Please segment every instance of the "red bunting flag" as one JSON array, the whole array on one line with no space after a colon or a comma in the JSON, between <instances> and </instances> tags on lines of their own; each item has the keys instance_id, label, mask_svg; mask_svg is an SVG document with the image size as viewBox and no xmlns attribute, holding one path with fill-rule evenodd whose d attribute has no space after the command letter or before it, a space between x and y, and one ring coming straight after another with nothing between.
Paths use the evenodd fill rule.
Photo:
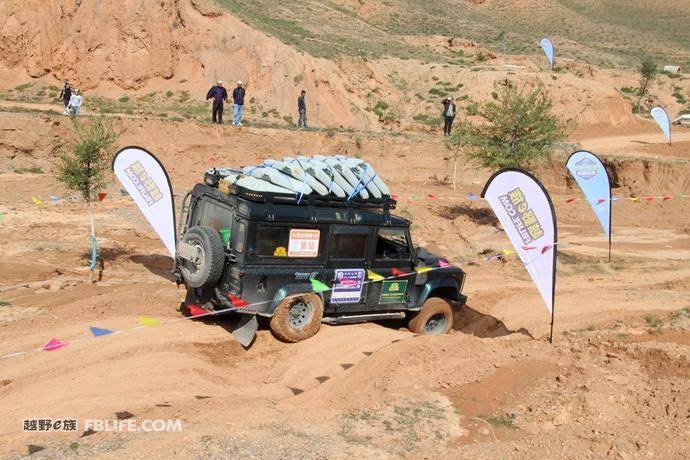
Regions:
<instances>
[{"instance_id":1,"label":"red bunting flag","mask_svg":"<svg viewBox=\"0 0 690 460\"><path fill-rule=\"evenodd\" d=\"M409 274L397 268L392 268L391 270L391 274L394 276L405 276Z\"/></svg>"},{"instance_id":2,"label":"red bunting flag","mask_svg":"<svg viewBox=\"0 0 690 460\"><path fill-rule=\"evenodd\" d=\"M646 197L643 198L648 202L646 203L651 203L655 198L654 196L648 196Z\"/></svg>"},{"instance_id":3,"label":"red bunting flag","mask_svg":"<svg viewBox=\"0 0 690 460\"><path fill-rule=\"evenodd\" d=\"M399 196L396 194L391 194L391 198L396 201L399 201Z\"/></svg>"},{"instance_id":4,"label":"red bunting flag","mask_svg":"<svg viewBox=\"0 0 690 460\"><path fill-rule=\"evenodd\" d=\"M674 197L670 195L666 195L664 196L663 197L663 201L667 201L672 199Z\"/></svg>"},{"instance_id":5,"label":"red bunting flag","mask_svg":"<svg viewBox=\"0 0 690 460\"><path fill-rule=\"evenodd\" d=\"M228 293L227 297L236 308L240 308L245 307L250 305L247 301L237 296L232 295Z\"/></svg>"},{"instance_id":6,"label":"red bunting flag","mask_svg":"<svg viewBox=\"0 0 690 460\"><path fill-rule=\"evenodd\" d=\"M567 203L571 203L575 201L575 198L570 197L566 199L565 202Z\"/></svg>"},{"instance_id":7,"label":"red bunting flag","mask_svg":"<svg viewBox=\"0 0 690 460\"><path fill-rule=\"evenodd\" d=\"M67 346L69 342L63 342L56 338L53 338L47 343L42 347L42 350L47 351L53 351Z\"/></svg>"},{"instance_id":8,"label":"red bunting flag","mask_svg":"<svg viewBox=\"0 0 690 460\"><path fill-rule=\"evenodd\" d=\"M433 194L429 193L428 196L429 199L438 199L436 198L438 197Z\"/></svg>"},{"instance_id":9,"label":"red bunting flag","mask_svg":"<svg viewBox=\"0 0 690 460\"><path fill-rule=\"evenodd\" d=\"M187 308L189 312L192 316L196 316L205 315L211 313L209 310L206 310L196 305L192 304L187 306Z\"/></svg>"},{"instance_id":10,"label":"red bunting flag","mask_svg":"<svg viewBox=\"0 0 690 460\"><path fill-rule=\"evenodd\" d=\"M107 193L103 192L99 192L97 196L99 201L103 201L104 199L107 195Z\"/></svg>"}]
</instances>

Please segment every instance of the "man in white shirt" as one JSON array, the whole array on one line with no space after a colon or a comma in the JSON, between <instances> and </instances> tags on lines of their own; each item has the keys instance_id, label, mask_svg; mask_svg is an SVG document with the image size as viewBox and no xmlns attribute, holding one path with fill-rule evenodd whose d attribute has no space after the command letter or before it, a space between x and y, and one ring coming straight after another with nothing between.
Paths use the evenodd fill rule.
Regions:
<instances>
[{"instance_id":1,"label":"man in white shirt","mask_svg":"<svg viewBox=\"0 0 690 460\"><path fill-rule=\"evenodd\" d=\"M78 89L74 89L70 99L67 107L71 116L75 116L79 115L80 108L83 102L83 98L80 94L80 92Z\"/></svg>"}]
</instances>

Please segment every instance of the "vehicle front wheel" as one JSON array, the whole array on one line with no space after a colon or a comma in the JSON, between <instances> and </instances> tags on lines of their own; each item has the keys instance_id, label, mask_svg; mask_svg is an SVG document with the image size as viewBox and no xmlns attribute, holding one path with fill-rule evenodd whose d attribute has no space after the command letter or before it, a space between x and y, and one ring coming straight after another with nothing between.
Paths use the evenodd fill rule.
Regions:
<instances>
[{"instance_id":1,"label":"vehicle front wheel","mask_svg":"<svg viewBox=\"0 0 690 460\"><path fill-rule=\"evenodd\" d=\"M408 328L414 333L422 335L442 335L448 332L453 326L453 312L450 304L444 298L428 298L424 304L421 310L409 321Z\"/></svg>"},{"instance_id":2,"label":"vehicle front wheel","mask_svg":"<svg viewBox=\"0 0 690 460\"><path fill-rule=\"evenodd\" d=\"M301 294L285 298L278 306L270 322L270 328L274 335L279 339L286 342L298 342L311 337L317 333L320 327L323 316L323 303L320 297L315 294Z\"/></svg>"}]
</instances>

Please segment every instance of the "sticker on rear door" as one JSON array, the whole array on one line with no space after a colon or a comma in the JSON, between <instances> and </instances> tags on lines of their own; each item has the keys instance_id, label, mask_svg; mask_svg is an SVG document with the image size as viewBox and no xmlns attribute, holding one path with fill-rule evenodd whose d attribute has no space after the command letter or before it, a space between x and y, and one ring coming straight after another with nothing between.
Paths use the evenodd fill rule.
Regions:
<instances>
[{"instance_id":1,"label":"sticker on rear door","mask_svg":"<svg viewBox=\"0 0 690 460\"><path fill-rule=\"evenodd\" d=\"M320 238L320 230L316 229L291 229L290 231L288 249L288 257L295 258L313 258L318 257L319 244Z\"/></svg>"},{"instance_id":2,"label":"sticker on rear door","mask_svg":"<svg viewBox=\"0 0 690 460\"><path fill-rule=\"evenodd\" d=\"M335 281L331 297L331 303L354 303L359 302L361 298L365 274L365 270L361 269L335 269Z\"/></svg>"},{"instance_id":3,"label":"sticker on rear door","mask_svg":"<svg viewBox=\"0 0 690 460\"><path fill-rule=\"evenodd\" d=\"M379 304L403 303L405 299L405 295L408 281L383 281L380 295Z\"/></svg>"}]
</instances>

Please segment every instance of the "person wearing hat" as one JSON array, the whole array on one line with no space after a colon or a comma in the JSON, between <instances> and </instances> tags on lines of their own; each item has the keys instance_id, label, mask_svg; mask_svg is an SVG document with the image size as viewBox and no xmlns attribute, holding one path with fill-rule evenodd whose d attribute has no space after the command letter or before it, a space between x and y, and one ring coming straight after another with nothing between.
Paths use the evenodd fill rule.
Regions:
<instances>
[{"instance_id":1,"label":"person wearing hat","mask_svg":"<svg viewBox=\"0 0 690 460\"><path fill-rule=\"evenodd\" d=\"M213 99L212 114L212 123L222 124L223 106L225 101L227 101L228 97L226 89L223 86L223 82L220 80L218 80L216 85L211 88L207 94L207 99Z\"/></svg>"},{"instance_id":2,"label":"person wearing hat","mask_svg":"<svg viewBox=\"0 0 690 460\"><path fill-rule=\"evenodd\" d=\"M444 136L450 136L452 124L454 120L456 112L456 105L453 101L453 97L449 96L442 102L443 106L444 128Z\"/></svg>"},{"instance_id":3,"label":"person wearing hat","mask_svg":"<svg viewBox=\"0 0 690 460\"><path fill-rule=\"evenodd\" d=\"M244 102L246 85L243 85L242 81L237 81L237 87L233 91L233 125L242 126L242 120L244 112Z\"/></svg>"},{"instance_id":4,"label":"person wearing hat","mask_svg":"<svg viewBox=\"0 0 690 460\"><path fill-rule=\"evenodd\" d=\"M71 94L71 96L67 108L71 116L75 116L79 115L80 109L83 102L83 98L80 94L80 92L78 89L74 89Z\"/></svg>"}]
</instances>

